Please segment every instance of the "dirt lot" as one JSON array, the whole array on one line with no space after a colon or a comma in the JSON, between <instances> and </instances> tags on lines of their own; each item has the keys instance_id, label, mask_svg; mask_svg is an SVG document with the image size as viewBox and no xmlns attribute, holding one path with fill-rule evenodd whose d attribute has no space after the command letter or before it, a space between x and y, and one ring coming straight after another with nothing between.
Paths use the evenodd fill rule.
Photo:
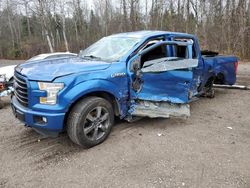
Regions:
<instances>
[{"instance_id":1,"label":"dirt lot","mask_svg":"<svg viewBox=\"0 0 250 188\"><path fill-rule=\"evenodd\" d=\"M144 119L135 123L117 122L108 140L102 144L88 150L82 149L71 143L66 134L61 134L57 139L44 139L32 130L23 126L12 115L8 99L4 99L5 107L0 112L0 187L172 187L193 187L197 188L218 187L233 188L237 187L250 188L250 91L217 89L215 99L202 98L191 105L191 117L187 119ZM250 85L250 64L243 63L239 67L239 75L238 82L243 84ZM14 63L10 61L5 64Z\"/></svg>"}]
</instances>

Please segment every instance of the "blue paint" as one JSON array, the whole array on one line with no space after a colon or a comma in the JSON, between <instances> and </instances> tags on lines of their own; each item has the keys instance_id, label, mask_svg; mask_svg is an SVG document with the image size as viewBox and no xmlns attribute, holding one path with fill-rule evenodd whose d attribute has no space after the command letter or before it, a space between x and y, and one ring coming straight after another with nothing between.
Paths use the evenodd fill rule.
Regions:
<instances>
[{"instance_id":1,"label":"blue paint","mask_svg":"<svg viewBox=\"0 0 250 188\"><path fill-rule=\"evenodd\" d=\"M204 58L204 60L206 63L206 70L210 69L208 68L212 69L212 72L207 74L208 75L217 75L221 73L224 75L224 84L231 85L233 85L236 81L236 77L234 63L239 61L238 60L235 56L228 56L225 58L219 56L219 59L218 57L214 57Z\"/></svg>"},{"instance_id":2,"label":"blue paint","mask_svg":"<svg viewBox=\"0 0 250 188\"><path fill-rule=\"evenodd\" d=\"M19 72L27 77L31 80L50 81L51 81L58 77L68 75L74 73L97 71L99 71L107 69L111 64L111 63L100 61L88 61L88 60L77 57L72 57L74 58L63 58L47 60L39 60L22 64L20 67L21 67L21 71L19 71ZM42 69L44 71L41 71L41 67Z\"/></svg>"},{"instance_id":3,"label":"blue paint","mask_svg":"<svg viewBox=\"0 0 250 188\"><path fill-rule=\"evenodd\" d=\"M65 116L69 111L70 107L78 100L83 97L92 93L99 92L104 92L114 97L118 106L120 118L124 118L130 115L136 105L136 100L168 101L168 102L181 104L190 102L190 92L194 96L199 94L198 88L202 88L210 77L223 73L225 80L225 84L234 84L236 80L236 76L233 63L237 62L237 58L220 56L202 58L197 38L193 35L183 33L179 33L159 31L139 31L137 32L125 33L113 35L110 37L132 37L140 39L120 60L113 62L109 62L83 59L78 57L74 58L61 58L50 60L43 60L21 64L17 69L21 77L26 80L28 89L28 107L24 107L17 101L15 95L12 100L12 105L25 116L25 122L28 126L55 132L60 132L64 129ZM174 70L158 73L143 73L141 78L143 82L141 91L137 92L132 88L132 83L135 78L135 74L131 69L131 65L142 53L138 54L139 48L149 40L162 37L168 40L174 40L175 37L192 39L194 43L195 55L199 62L197 67L192 69L178 70ZM55 105L49 105L39 104L39 97L45 95L45 92L39 90L37 81L55 82L64 83L65 87L58 93L58 103ZM42 116L47 118L47 123L42 125L34 122L34 115ZM193 58L193 53L191 45L188 45L188 58ZM167 54L174 56L173 48L167 46Z\"/></svg>"},{"instance_id":4,"label":"blue paint","mask_svg":"<svg viewBox=\"0 0 250 188\"><path fill-rule=\"evenodd\" d=\"M163 101L167 101L173 103L187 103L189 99L188 100L188 95L191 79L192 81L192 71L191 71L185 70L187 71L170 71L159 73L149 73L143 74L142 78L144 82L143 84L143 88L140 92L135 94L138 99L144 100Z\"/></svg>"}]
</instances>

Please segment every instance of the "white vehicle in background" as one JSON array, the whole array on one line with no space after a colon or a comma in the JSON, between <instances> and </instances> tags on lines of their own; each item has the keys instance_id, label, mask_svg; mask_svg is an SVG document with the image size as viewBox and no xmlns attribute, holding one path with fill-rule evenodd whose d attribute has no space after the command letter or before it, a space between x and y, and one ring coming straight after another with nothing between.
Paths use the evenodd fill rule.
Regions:
<instances>
[{"instance_id":1,"label":"white vehicle in background","mask_svg":"<svg viewBox=\"0 0 250 188\"><path fill-rule=\"evenodd\" d=\"M49 59L65 57L73 57L77 56L77 54L68 52L56 52L54 53L48 53L40 54L31 58L32 59L30 59L25 62L37 61L35 60ZM0 68L0 75L5 75L6 79L6 81L10 81L13 80L14 70L14 68L18 65L12 65L8 66L5 66Z\"/></svg>"},{"instance_id":2,"label":"white vehicle in background","mask_svg":"<svg viewBox=\"0 0 250 188\"><path fill-rule=\"evenodd\" d=\"M12 65L8 66L5 66L0 68L0 75L1 77L5 76L6 81L10 81L13 80L14 70L14 68L18 65Z\"/></svg>"},{"instance_id":3,"label":"white vehicle in background","mask_svg":"<svg viewBox=\"0 0 250 188\"><path fill-rule=\"evenodd\" d=\"M12 92L13 88L13 79L15 67L18 65L11 65L9 66L5 66L0 68L0 97L3 97L8 95ZM77 55L78 54L67 52L56 52L54 53L46 53L37 55L26 61L27 62L28 62L45 59L63 58L66 57L76 57ZM1 108L1 103L0 106Z\"/></svg>"},{"instance_id":4,"label":"white vehicle in background","mask_svg":"<svg viewBox=\"0 0 250 188\"><path fill-rule=\"evenodd\" d=\"M30 59L25 62L36 61L36 60L49 59L59 58L68 57L74 57L78 55L79 54L67 52L56 52L54 53L48 53L40 54L31 58L32 59Z\"/></svg>"}]
</instances>

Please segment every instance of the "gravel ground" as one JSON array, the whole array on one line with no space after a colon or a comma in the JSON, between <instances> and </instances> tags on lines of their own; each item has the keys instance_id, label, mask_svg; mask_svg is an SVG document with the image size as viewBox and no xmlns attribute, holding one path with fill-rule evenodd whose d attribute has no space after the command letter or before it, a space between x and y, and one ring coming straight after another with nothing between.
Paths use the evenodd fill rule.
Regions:
<instances>
[{"instance_id":1,"label":"gravel ground","mask_svg":"<svg viewBox=\"0 0 250 188\"><path fill-rule=\"evenodd\" d=\"M191 117L187 119L143 119L134 123L129 123L122 121L117 122L109 138L102 144L88 150L79 148L70 141L66 134L61 134L57 139L43 138L31 129L23 127L12 115L8 98L4 98L5 106L0 115L0 187L172 187L184 187L205 188L209 187L228 188L250 188L250 117L249 113L250 103L250 91L217 89L215 99L203 98L191 104ZM242 63L239 67L238 83L250 85L250 64ZM14 64L10 60L7 64Z\"/></svg>"}]
</instances>

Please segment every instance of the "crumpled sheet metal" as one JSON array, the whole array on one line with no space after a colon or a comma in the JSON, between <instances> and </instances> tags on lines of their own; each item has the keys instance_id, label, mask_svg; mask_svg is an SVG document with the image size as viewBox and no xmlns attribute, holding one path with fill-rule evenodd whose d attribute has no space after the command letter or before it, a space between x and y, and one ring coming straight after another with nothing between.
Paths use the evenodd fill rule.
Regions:
<instances>
[{"instance_id":1,"label":"crumpled sheet metal","mask_svg":"<svg viewBox=\"0 0 250 188\"><path fill-rule=\"evenodd\" d=\"M188 95L190 86L188 85L191 84L185 81L191 80L190 81L194 78L193 77L192 71L191 71L172 70L174 71L170 71L155 73L149 73L143 74L143 78L142 76L143 81L142 90L138 92L133 92L133 91L130 93L132 98L135 99L151 101L162 101L174 103L188 103L189 101Z\"/></svg>"},{"instance_id":2,"label":"crumpled sheet metal","mask_svg":"<svg viewBox=\"0 0 250 188\"><path fill-rule=\"evenodd\" d=\"M159 118L157 117L169 118L170 116L175 117L189 117L190 115L190 108L189 104L175 104L167 102L163 102L143 101L138 101L134 104L133 109L131 115L136 116L140 116L144 117L146 116L152 118Z\"/></svg>"},{"instance_id":3,"label":"crumpled sheet metal","mask_svg":"<svg viewBox=\"0 0 250 188\"><path fill-rule=\"evenodd\" d=\"M143 66L144 68L141 69L143 73L150 72L161 72L173 70L184 69L196 67L198 66L198 60L196 59L178 59L180 60L169 59L168 57L166 58L162 58L154 60L148 61L145 62Z\"/></svg>"}]
</instances>

